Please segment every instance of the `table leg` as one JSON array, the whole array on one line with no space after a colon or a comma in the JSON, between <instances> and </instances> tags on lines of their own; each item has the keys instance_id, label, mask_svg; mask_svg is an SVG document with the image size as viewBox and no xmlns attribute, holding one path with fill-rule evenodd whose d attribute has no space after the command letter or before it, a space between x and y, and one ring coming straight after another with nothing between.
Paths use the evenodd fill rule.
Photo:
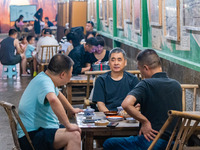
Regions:
<instances>
[{"instance_id":1,"label":"table leg","mask_svg":"<svg viewBox=\"0 0 200 150\"><path fill-rule=\"evenodd\" d=\"M84 145L85 149L86 150L93 150L93 132L86 132L86 136Z\"/></svg>"},{"instance_id":2,"label":"table leg","mask_svg":"<svg viewBox=\"0 0 200 150\"><path fill-rule=\"evenodd\" d=\"M72 86L68 85L67 88L67 98L70 104L72 104Z\"/></svg>"},{"instance_id":3,"label":"table leg","mask_svg":"<svg viewBox=\"0 0 200 150\"><path fill-rule=\"evenodd\" d=\"M87 75L87 86L86 95L86 99L90 98L89 97L90 84L90 75Z\"/></svg>"}]
</instances>

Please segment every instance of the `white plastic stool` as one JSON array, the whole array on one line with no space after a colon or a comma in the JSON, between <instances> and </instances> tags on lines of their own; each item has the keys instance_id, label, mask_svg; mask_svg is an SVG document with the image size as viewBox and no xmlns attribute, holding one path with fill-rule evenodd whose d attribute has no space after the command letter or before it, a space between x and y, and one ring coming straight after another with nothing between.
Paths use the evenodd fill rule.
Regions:
<instances>
[{"instance_id":1,"label":"white plastic stool","mask_svg":"<svg viewBox=\"0 0 200 150\"><path fill-rule=\"evenodd\" d=\"M17 78L17 72L16 65L3 65L2 75L2 79L5 74L8 78L13 78L11 77L16 76Z\"/></svg>"}]
</instances>

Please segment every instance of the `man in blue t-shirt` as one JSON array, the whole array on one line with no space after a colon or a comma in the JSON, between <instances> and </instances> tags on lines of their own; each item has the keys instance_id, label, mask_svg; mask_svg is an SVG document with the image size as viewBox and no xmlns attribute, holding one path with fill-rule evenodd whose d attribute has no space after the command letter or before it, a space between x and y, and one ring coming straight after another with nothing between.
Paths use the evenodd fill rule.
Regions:
<instances>
[{"instance_id":1,"label":"man in blue t-shirt","mask_svg":"<svg viewBox=\"0 0 200 150\"><path fill-rule=\"evenodd\" d=\"M53 56L50 62L46 71L39 74L31 81L25 90L21 98L18 109L19 115L33 143L34 148L37 150L45 150L62 149L60 148L75 150L81 150L81 129L76 125L69 122L67 115L65 110L73 114L80 112L81 110L77 108L73 108L65 97L58 89L59 86L66 85L70 80L72 74L72 70L73 62L69 57L61 54L56 54L58 55ZM21 149L24 150L31 149L29 144L20 126L18 124L17 128L18 136ZM61 123L64 128L59 128Z\"/></svg>"},{"instance_id":2,"label":"man in blue t-shirt","mask_svg":"<svg viewBox=\"0 0 200 150\"><path fill-rule=\"evenodd\" d=\"M104 150L126 150L130 149L139 150L146 150L150 145L152 141L167 119L168 115L167 114L169 110L175 110L182 111L182 90L180 84L176 80L168 78L166 73L162 71L160 59L156 52L150 49L145 50L140 52L137 57L138 64L138 68L145 79L140 82L128 95L123 102L122 106L127 113L131 116L136 119L140 122L140 131L138 136L133 136L121 138L111 138L105 141L104 146ZM166 148L168 142L176 123L176 119L175 121L171 122L169 126L158 141L154 147L155 150L161 150ZM141 112L137 110L134 106L136 102L140 104L141 108Z\"/></svg>"},{"instance_id":3,"label":"man in blue t-shirt","mask_svg":"<svg viewBox=\"0 0 200 150\"><path fill-rule=\"evenodd\" d=\"M93 96L92 101L97 104L99 111L104 112L109 110L116 111L117 107L121 106L121 104L124 99L131 90L137 85L139 81L136 76L133 75L125 71L124 70L125 67L127 63L125 51L119 48L114 48L116 49L111 50L109 56L109 64L111 71L108 72L98 77L95 83L94 92Z\"/></svg>"}]
</instances>

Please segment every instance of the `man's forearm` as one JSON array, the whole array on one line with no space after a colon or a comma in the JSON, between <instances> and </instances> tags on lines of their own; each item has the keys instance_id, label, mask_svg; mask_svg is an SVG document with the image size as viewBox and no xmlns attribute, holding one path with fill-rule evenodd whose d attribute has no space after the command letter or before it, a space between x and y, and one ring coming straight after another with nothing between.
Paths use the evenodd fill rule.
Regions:
<instances>
[{"instance_id":1,"label":"man's forearm","mask_svg":"<svg viewBox=\"0 0 200 150\"><path fill-rule=\"evenodd\" d=\"M98 108L100 112L102 112L109 111L103 102L97 102Z\"/></svg>"},{"instance_id":2,"label":"man's forearm","mask_svg":"<svg viewBox=\"0 0 200 150\"><path fill-rule=\"evenodd\" d=\"M148 120L145 116L140 113L134 105L136 101L136 98L134 96L128 95L125 99L122 104L123 109L131 116L142 123L148 121Z\"/></svg>"},{"instance_id":3,"label":"man's forearm","mask_svg":"<svg viewBox=\"0 0 200 150\"><path fill-rule=\"evenodd\" d=\"M62 104L54 93L48 93L50 94L46 94L48 95L46 96L50 104L53 111L57 117L60 122L61 122L67 129L70 123L67 116L66 111L65 111L63 106Z\"/></svg>"},{"instance_id":4,"label":"man's forearm","mask_svg":"<svg viewBox=\"0 0 200 150\"><path fill-rule=\"evenodd\" d=\"M86 67L85 67L81 69L81 73L85 73L83 72L88 71L90 70L90 66Z\"/></svg>"},{"instance_id":5,"label":"man's forearm","mask_svg":"<svg viewBox=\"0 0 200 150\"><path fill-rule=\"evenodd\" d=\"M124 110L131 116L137 120L142 123L148 121L148 119L139 112L141 111L139 111L133 106L127 106L129 107L125 107Z\"/></svg>"},{"instance_id":6,"label":"man's forearm","mask_svg":"<svg viewBox=\"0 0 200 150\"><path fill-rule=\"evenodd\" d=\"M66 98L60 91L58 97L62 104L66 110L71 111L73 110L73 107L72 106Z\"/></svg>"}]
</instances>

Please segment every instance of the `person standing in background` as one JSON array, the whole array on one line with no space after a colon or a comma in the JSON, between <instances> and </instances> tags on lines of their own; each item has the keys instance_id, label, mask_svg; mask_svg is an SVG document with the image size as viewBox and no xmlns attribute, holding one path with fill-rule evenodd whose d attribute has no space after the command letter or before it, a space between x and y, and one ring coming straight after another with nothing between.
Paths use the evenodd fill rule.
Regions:
<instances>
[{"instance_id":1,"label":"person standing in background","mask_svg":"<svg viewBox=\"0 0 200 150\"><path fill-rule=\"evenodd\" d=\"M40 33L40 21L42 21L43 14L43 10L41 7L34 15L34 20L35 18L34 25L34 30L36 35L36 39L37 41Z\"/></svg>"}]
</instances>

